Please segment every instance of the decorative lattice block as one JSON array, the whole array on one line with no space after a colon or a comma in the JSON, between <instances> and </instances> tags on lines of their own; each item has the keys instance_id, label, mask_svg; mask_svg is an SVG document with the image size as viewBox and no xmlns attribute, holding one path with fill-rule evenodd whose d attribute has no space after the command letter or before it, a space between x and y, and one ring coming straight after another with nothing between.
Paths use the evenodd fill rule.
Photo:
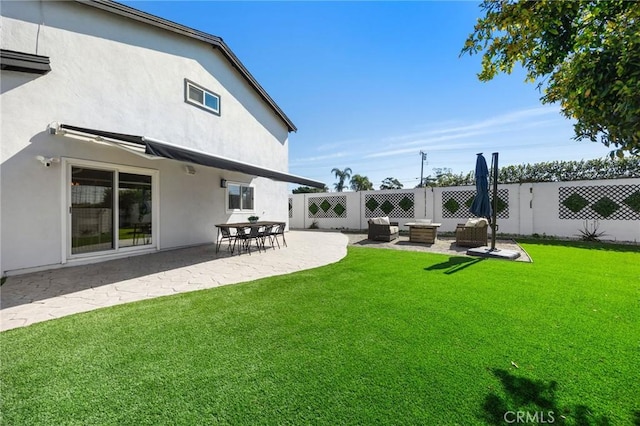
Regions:
<instances>
[{"instance_id":1,"label":"decorative lattice block","mask_svg":"<svg viewBox=\"0 0 640 426\"><path fill-rule=\"evenodd\" d=\"M308 218L346 218L347 210L347 197L343 195L344 196L324 196L308 197Z\"/></svg>"},{"instance_id":2,"label":"decorative lattice block","mask_svg":"<svg viewBox=\"0 0 640 426\"><path fill-rule=\"evenodd\" d=\"M458 190L454 191L443 191L442 196L442 218L468 218L475 216L470 212L470 208L476 195L476 190ZM497 218L504 219L509 219L509 189L498 189L497 209ZM491 202L493 206L493 200Z\"/></svg>"},{"instance_id":3,"label":"decorative lattice block","mask_svg":"<svg viewBox=\"0 0 640 426\"><path fill-rule=\"evenodd\" d=\"M386 192L377 194L369 194L365 195L365 218L388 216L394 218L411 218L415 217L415 200L414 193L410 192L399 192L389 193Z\"/></svg>"},{"instance_id":4,"label":"decorative lattice block","mask_svg":"<svg viewBox=\"0 0 640 426\"><path fill-rule=\"evenodd\" d=\"M601 185L597 186L565 186L559 188L559 219L577 219L584 220L597 219L620 220L640 220L640 185Z\"/></svg>"}]
</instances>

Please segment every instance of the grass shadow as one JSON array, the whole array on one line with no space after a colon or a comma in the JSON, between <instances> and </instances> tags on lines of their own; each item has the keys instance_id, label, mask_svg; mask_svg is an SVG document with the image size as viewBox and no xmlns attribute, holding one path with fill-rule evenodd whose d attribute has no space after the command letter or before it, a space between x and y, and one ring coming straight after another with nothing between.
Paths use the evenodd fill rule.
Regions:
<instances>
[{"instance_id":1,"label":"grass shadow","mask_svg":"<svg viewBox=\"0 0 640 426\"><path fill-rule=\"evenodd\" d=\"M487 259L482 258L476 258L460 257L454 256L456 257L450 257L447 261L440 263L424 268L426 271L441 270L445 270L444 273L448 275L455 273L467 268Z\"/></svg>"},{"instance_id":2,"label":"grass shadow","mask_svg":"<svg viewBox=\"0 0 640 426\"><path fill-rule=\"evenodd\" d=\"M527 424L548 423L565 423L569 418L572 424L579 426L606 426L611 424L606 416L596 416L586 405L578 405L571 408L558 406L556 395L558 390L558 383L552 380L548 382L519 377L504 369L491 369L492 373L498 378L504 391L502 396L495 392L490 393L485 397L480 417L489 424L496 425L502 425L514 423L519 414Z\"/></svg>"}]
</instances>

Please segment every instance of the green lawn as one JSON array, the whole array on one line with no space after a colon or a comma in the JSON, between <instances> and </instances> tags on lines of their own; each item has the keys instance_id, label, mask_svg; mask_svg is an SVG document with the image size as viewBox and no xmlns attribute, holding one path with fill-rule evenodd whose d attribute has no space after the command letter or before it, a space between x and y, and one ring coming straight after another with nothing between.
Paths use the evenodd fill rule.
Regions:
<instances>
[{"instance_id":1,"label":"green lawn","mask_svg":"<svg viewBox=\"0 0 640 426\"><path fill-rule=\"evenodd\" d=\"M118 424L348 425L415 424L432 425L505 424L504 413L522 411L549 423L579 425L640 425L640 254L637 247L523 243L534 260L532 264L367 248L349 248L348 256L337 264L284 276L113 307L1 333L2 425Z\"/></svg>"}]
</instances>

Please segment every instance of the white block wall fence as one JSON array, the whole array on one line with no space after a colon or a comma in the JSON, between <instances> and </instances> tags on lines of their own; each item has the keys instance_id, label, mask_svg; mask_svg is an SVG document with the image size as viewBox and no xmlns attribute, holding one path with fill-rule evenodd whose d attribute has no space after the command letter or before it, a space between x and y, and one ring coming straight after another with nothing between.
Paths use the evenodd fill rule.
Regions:
<instances>
[{"instance_id":1,"label":"white block wall fence","mask_svg":"<svg viewBox=\"0 0 640 426\"><path fill-rule=\"evenodd\" d=\"M610 180L512 184L498 185L498 233L525 235L535 234L574 238L579 236L587 220L590 226L597 219L599 231L606 232L602 239L640 243L640 178ZM428 219L441 224L440 231L453 232L458 223L463 223L473 215L468 211L475 194L475 186L461 186L394 190L330 193L293 194L289 196L289 220L291 229L309 228L315 220L320 229L366 230L368 217L389 216L391 220L399 222L401 230L408 230L405 224L416 219Z\"/></svg>"}]
</instances>

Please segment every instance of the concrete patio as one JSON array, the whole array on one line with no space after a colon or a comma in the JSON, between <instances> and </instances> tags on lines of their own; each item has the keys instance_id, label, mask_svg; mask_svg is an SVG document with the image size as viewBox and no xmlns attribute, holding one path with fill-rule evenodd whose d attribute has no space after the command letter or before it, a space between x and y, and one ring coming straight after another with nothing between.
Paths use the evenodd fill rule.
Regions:
<instances>
[{"instance_id":1,"label":"concrete patio","mask_svg":"<svg viewBox=\"0 0 640 426\"><path fill-rule=\"evenodd\" d=\"M213 244L160 252L87 265L64 268L9 277L0 290L0 331L7 330L90 310L152 298L237 283L309 269L336 262L345 257L348 238L339 232L316 232L290 231L285 234L288 247L269 249L265 252L256 252L230 255L224 242L217 255Z\"/></svg>"},{"instance_id":2,"label":"concrete patio","mask_svg":"<svg viewBox=\"0 0 640 426\"><path fill-rule=\"evenodd\" d=\"M390 242L367 240L367 234L355 233L348 233L349 245L376 248L380 248L409 251L437 253L449 255L465 256L469 248L457 246L455 237L447 236L438 236L434 244L430 244L410 242L408 235L401 235L396 239ZM515 261L522 262L533 262L526 251L513 240L505 239L497 239L495 248L499 250L509 250L521 254Z\"/></svg>"}]
</instances>

